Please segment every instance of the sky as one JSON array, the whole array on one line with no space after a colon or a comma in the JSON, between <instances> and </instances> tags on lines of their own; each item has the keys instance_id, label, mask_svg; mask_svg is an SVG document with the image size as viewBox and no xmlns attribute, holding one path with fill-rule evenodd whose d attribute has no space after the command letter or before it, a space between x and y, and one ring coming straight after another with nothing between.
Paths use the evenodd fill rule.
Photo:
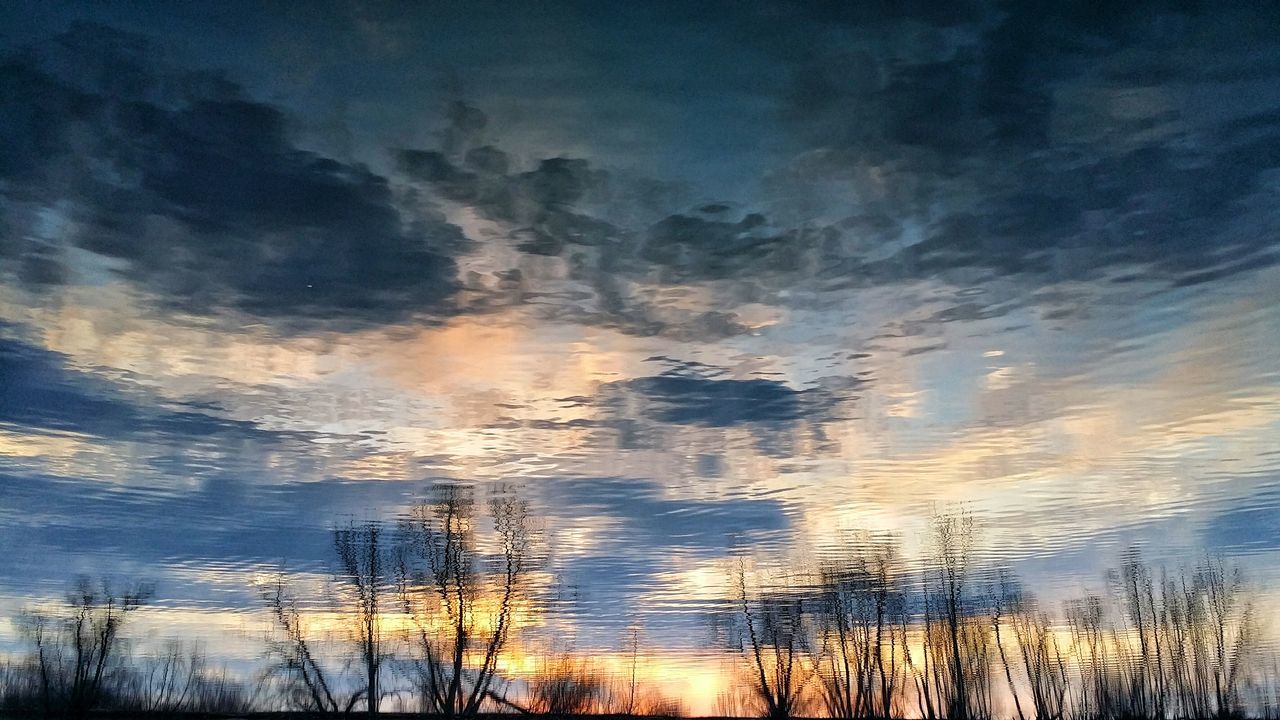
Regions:
<instances>
[{"instance_id":1,"label":"sky","mask_svg":"<svg viewBox=\"0 0 1280 720\"><path fill-rule=\"evenodd\" d=\"M1097 584L1129 545L1170 563L1208 551L1238 559L1258 578L1280 580L1280 211L1280 14L1270 4L1025 2L392 3L9 2L0 6L0 456L0 615L61 594L76 572L155 580L154 627L189 627L228 657L257 657L257 577L282 569L319 582L332 573L330 529L345 519L397 518L439 481L516 490L534 509L557 609L544 620L579 650L610 651L637 624L659 666L692 696L712 696L706 611L729 597L727 566L744 549L761 563L786 563L859 530L900 533L907 555L919 554L933 513L963 507L980 521L982 550L1062 598ZM13 623L0 620L0 640L16 642Z\"/></svg>"}]
</instances>

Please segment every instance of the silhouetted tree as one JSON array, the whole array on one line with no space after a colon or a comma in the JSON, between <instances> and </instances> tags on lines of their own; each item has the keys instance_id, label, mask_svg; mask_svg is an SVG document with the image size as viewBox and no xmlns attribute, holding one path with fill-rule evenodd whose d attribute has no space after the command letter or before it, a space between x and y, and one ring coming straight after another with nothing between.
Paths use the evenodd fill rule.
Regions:
<instances>
[{"instance_id":1,"label":"silhouetted tree","mask_svg":"<svg viewBox=\"0 0 1280 720\"><path fill-rule=\"evenodd\" d=\"M381 666L384 658L380 601L383 589L390 586L390 568L386 558L388 551L384 544L381 524L374 521L334 529L334 545L340 564L342 579L354 595L352 615L364 670L364 696L369 714L374 715L378 713L381 696L380 682Z\"/></svg>"},{"instance_id":2,"label":"silhouetted tree","mask_svg":"<svg viewBox=\"0 0 1280 720\"><path fill-rule=\"evenodd\" d=\"M1084 718L1108 718L1113 716L1113 691L1110 677L1112 653L1108 652L1107 629L1104 624L1105 610L1102 597L1096 595L1089 595L1067 603L1066 616L1070 629L1080 681L1074 704L1073 716Z\"/></svg>"},{"instance_id":3,"label":"silhouetted tree","mask_svg":"<svg viewBox=\"0 0 1280 720\"><path fill-rule=\"evenodd\" d=\"M122 640L120 633L128 614L140 607L154 593L151 585L141 584L122 594L115 593L106 579L95 585L87 576L76 580L75 590L68 594L62 607L45 612L29 613L25 619L25 632L33 646L41 703L47 716L61 713L70 718L83 718L104 699L104 684L117 662Z\"/></svg>"},{"instance_id":4,"label":"silhouetted tree","mask_svg":"<svg viewBox=\"0 0 1280 720\"><path fill-rule=\"evenodd\" d=\"M748 591L745 561L740 561L737 566L736 581L743 645L752 677L752 688L763 708L765 716L776 720L792 717L799 703L809 676L803 666L808 644L807 630L804 626L805 604L802 595L777 586L767 587L755 593Z\"/></svg>"},{"instance_id":5,"label":"silhouetted tree","mask_svg":"<svg viewBox=\"0 0 1280 720\"><path fill-rule=\"evenodd\" d=\"M604 695L605 685L603 677L589 660L565 653L543 658L536 675L530 682L530 699L528 708L531 712L556 716L583 715L598 711Z\"/></svg>"},{"instance_id":6,"label":"silhouetted tree","mask_svg":"<svg viewBox=\"0 0 1280 720\"><path fill-rule=\"evenodd\" d=\"M136 713L245 713L251 708L252 698L244 685L229 675L225 668L214 671L200 645L172 639L163 643L157 654L144 654L119 673L119 680L112 689L110 706L112 710Z\"/></svg>"},{"instance_id":7,"label":"silhouetted tree","mask_svg":"<svg viewBox=\"0 0 1280 720\"><path fill-rule=\"evenodd\" d=\"M1126 712L1139 717L1164 717L1163 659L1158 617L1154 599L1153 582L1149 567L1143 562L1137 548L1131 548L1124 554L1119 572L1111 574L1113 581L1119 588L1127 618L1136 635L1138 646L1136 655L1127 647L1121 648L1126 659L1127 681L1127 692L1124 699L1127 706Z\"/></svg>"},{"instance_id":8,"label":"silhouetted tree","mask_svg":"<svg viewBox=\"0 0 1280 720\"><path fill-rule=\"evenodd\" d=\"M1243 594L1243 579L1238 570L1228 569L1222 561L1207 560L1191 571L1173 577L1161 567L1158 580L1136 548L1125 551L1119 568L1108 573L1111 603L1096 595L1068 603L1066 614L1080 680L1072 698L1073 716L1104 719L1145 718L1200 718L1238 716L1243 712L1240 680L1249 675L1247 666L1256 649L1253 609Z\"/></svg>"},{"instance_id":9,"label":"silhouetted tree","mask_svg":"<svg viewBox=\"0 0 1280 720\"><path fill-rule=\"evenodd\" d=\"M1220 559L1207 558L1189 574L1185 571L1176 579L1162 572L1160 629L1164 639L1170 703L1178 706L1180 714L1187 717L1231 716L1242 713L1240 684L1246 666L1255 649L1255 631L1252 605L1245 599L1243 575L1238 569L1230 568Z\"/></svg>"},{"instance_id":10,"label":"silhouetted tree","mask_svg":"<svg viewBox=\"0 0 1280 720\"><path fill-rule=\"evenodd\" d=\"M937 620L935 602L930 590L928 568L921 573L920 595L921 618L922 622L920 664L915 663L909 644L904 645L905 665L912 671L919 715L928 720L934 720L938 714L937 700L938 686L935 658L940 654L933 645L937 636L935 629Z\"/></svg>"},{"instance_id":11,"label":"silhouetted tree","mask_svg":"<svg viewBox=\"0 0 1280 720\"><path fill-rule=\"evenodd\" d=\"M637 702L638 676L640 644L640 627L633 623L627 629L625 647L629 666L628 670L626 700L623 710L624 714L631 715L636 714Z\"/></svg>"},{"instance_id":12,"label":"silhouetted tree","mask_svg":"<svg viewBox=\"0 0 1280 720\"><path fill-rule=\"evenodd\" d=\"M188 650L180 640L171 640L164 645L161 653L139 664L131 678L132 702L128 703L141 712L179 712L187 710L196 693L206 663L204 655L194 645ZM116 705L122 704L118 697Z\"/></svg>"},{"instance_id":13,"label":"silhouetted tree","mask_svg":"<svg viewBox=\"0 0 1280 720\"><path fill-rule=\"evenodd\" d=\"M1025 720L1017 688L1014 682L1011 668L1001 633L1002 620L1006 620L1011 613L1017 612L1021 603L1020 590L1006 568L999 568L997 580L992 587L988 604L994 638L1009 691L1019 720Z\"/></svg>"},{"instance_id":14,"label":"silhouetted tree","mask_svg":"<svg viewBox=\"0 0 1280 720\"><path fill-rule=\"evenodd\" d=\"M1251 604L1243 599L1243 577L1238 568L1227 568L1223 560L1208 558L1200 567L1197 573L1198 584L1203 587L1212 630L1214 694L1217 716L1226 717L1240 713L1238 685L1242 674L1241 670L1253 648L1253 613Z\"/></svg>"},{"instance_id":15,"label":"silhouetted tree","mask_svg":"<svg viewBox=\"0 0 1280 720\"><path fill-rule=\"evenodd\" d=\"M398 592L405 614L413 621L416 677L415 683L423 710L449 717L477 714L485 700L505 701L490 691L498 660L511 630L518 604L527 599L524 586L529 550L526 504L506 492L494 496L489 504L498 546L496 557L484 557L477 548L475 503L472 488L453 485L437 486L435 500L416 506L402 526L403 541L398 570Z\"/></svg>"},{"instance_id":16,"label":"silhouetted tree","mask_svg":"<svg viewBox=\"0 0 1280 720\"><path fill-rule=\"evenodd\" d=\"M819 581L821 595L816 614L821 638L815 663L827 713L836 718L887 717L893 715L901 691L900 678L903 668L899 663L900 651L906 653L906 595L899 585L897 540L892 536L875 537L865 533L852 534L838 559L824 562Z\"/></svg>"},{"instance_id":17,"label":"silhouetted tree","mask_svg":"<svg viewBox=\"0 0 1280 720\"><path fill-rule=\"evenodd\" d=\"M283 674L285 682L285 694L290 706L309 712L324 715L349 714L366 693L367 687L344 695L332 676L333 672L325 667L313 651L311 639L297 601L286 589L284 582L280 580L262 589L262 595L273 617L277 633L268 639L268 653L276 662L273 674Z\"/></svg>"},{"instance_id":18,"label":"silhouetted tree","mask_svg":"<svg viewBox=\"0 0 1280 720\"><path fill-rule=\"evenodd\" d=\"M1061 720L1065 711L1065 698L1068 686L1066 657L1060 647L1048 614L1040 610L1033 595L1020 589L1010 605L1013 629L1031 695L1036 720Z\"/></svg>"},{"instance_id":19,"label":"silhouetted tree","mask_svg":"<svg viewBox=\"0 0 1280 720\"><path fill-rule=\"evenodd\" d=\"M937 584L935 591L937 597L936 606L941 625L929 631L942 633L940 638L929 638L929 650L934 653L933 670L935 686L948 720L980 720L989 713L989 682L990 662L986 623L976 623L972 617L969 578L975 529L972 515L967 512L954 512L933 516L933 561Z\"/></svg>"}]
</instances>

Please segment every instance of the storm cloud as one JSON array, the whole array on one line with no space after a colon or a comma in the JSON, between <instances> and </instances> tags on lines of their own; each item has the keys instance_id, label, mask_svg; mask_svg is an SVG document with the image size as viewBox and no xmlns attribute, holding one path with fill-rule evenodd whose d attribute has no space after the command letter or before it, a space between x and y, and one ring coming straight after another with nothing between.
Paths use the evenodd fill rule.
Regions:
<instances>
[{"instance_id":1,"label":"storm cloud","mask_svg":"<svg viewBox=\"0 0 1280 720\"><path fill-rule=\"evenodd\" d=\"M264 320L281 330L339 329L389 323L412 317L439 318L453 313L452 296L458 288L454 261L438 248L462 242L458 228L427 217L406 218L398 210L388 181L367 168L300 149L290 140L286 118L278 108L251 99L241 87L215 74L181 71L159 72L145 40L100 27L80 25L42 51L9 56L0 67L0 91L6 98L2 119L15 138L0 151L0 175L4 180L4 255L15 261L20 279L39 286L68 281L68 271L58 265L67 245L79 247L118 262L114 272L144 290L160 307L204 316L233 311Z\"/></svg>"},{"instance_id":2,"label":"storm cloud","mask_svg":"<svg viewBox=\"0 0 1280 720\"><path fill-rule=\"evenodd\" d=\"M780 194L850 192L861 213L848 217L867 252L827 256L821 276L861 286L935 277L968 285L994 278L1010 278L1034 288L1062 280L1121 279L1139 272L1170 285L1192 284L1273 264L1275 171L1280 165L1280 70L1274 59L1280 46L1262 30L1270 22L1247 12L1210 12L1196 3L1152 2L1100 10L1070 3L1053 7L1013 2L946 26L920 30L917 44L890 52L891 37L908 37L915 21L888 17L870 25L827 17L824 28L842 27L867 42L855 53L820 53L797 62L788 98L790 125L809 148L771 178ZM830 203L819 211L837 215Z\"/></svg>"}]
</instances>

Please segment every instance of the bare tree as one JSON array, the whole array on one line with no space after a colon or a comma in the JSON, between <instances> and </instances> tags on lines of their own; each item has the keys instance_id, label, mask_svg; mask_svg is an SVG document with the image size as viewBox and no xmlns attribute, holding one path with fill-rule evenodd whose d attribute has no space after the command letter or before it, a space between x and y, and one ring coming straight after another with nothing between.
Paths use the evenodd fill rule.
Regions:
<instances>
[{"instance_id":1,"label":"bare tree","mask_svg":"<svg viewBox=\"0 0 1280 720\"><path fill-rule=\"evenodd\" d=\"M1069 602L1066 609L1066 616L1071 632L1073 648L1080 680L1074 703L1073 715L1082 718L1107 718L1113 716L1114 696L1110 674L1112 666L1111 658L1114 653L1109 652L1105 622L1105 608L1102 596L1088 595L1082 598Z\"/></svg>"},{"instance_id":2,"label":"bare tree","mask_svg":"<svg viewBox=\"0 0 1280 720\"><path fill-rule=\"evenodd\" d=\"M35 664L38 669L41 700L47 716L59 712L70 718L83 718L103 700L105 682L118 658L122 640L120 633L128 614L140 607L153 593L152 586L141 584L122 594L115 593L106 579L95 585L88 577L80 577L61 608L45 613L30 613L26 619L26 633L34 648Z\"/></svg>"},{"instance_id":3,"label":"bare tree","mask_svg":"<svg viewBox=\"0 0 1280 720\"><path fill-rule=\"evenodd\" d=\"M765 716L776 720L791 717L798 707L808 676L803 666L808 643L803 596L784 587L769 587L757 593L748 591L745 561L740 561L737 568L736 581L744 652L752 674L752 688L763 708Z\"/></svg>"},{"instance_id":4,"label":"bare tree","mask_svg":"<svg viewBox=\"0 0 1280 720\"><path fill-rule=\"evenodd\" d=\"M284 676L286 696L290 706L312 713L324 715L349 714L363 697L367 688L344 695L335 682L334 672L326 668L315 655L306 625L296 599L286 589L282 579L262 589L262 596L272 614L277 633L268 639L268 652L276 661L275 674Z\"/></svg>"},{"instance_id":5,"label":"bare tree","mask_svg":"<svg viewBox=\"0 0 1280 720\"><path fill-rule=\"evenodd\" d=\"M1124 699L1129 712L1140 717L1164 717L1164 672L1159 622L1153 594L1153 581L1150 570L1137 548L1131 548L1124 553L1119 571L1112 574L1112 583L1119 588L1125 612L1139 644L1135 655L1128 647L1121 648L1127 658L1127 693Z\"/></svg>"},{"instance_id":6,"label":"bare tree","mask_svg":"<svg viewBox=\"0 0 1280 720\"><path fill-rule=\"evenodd\" d=\"M205 670L206 659L197 646L187 648L180 640L170 640L164 644L161 653L143 662L134 674L133 683L136 709L142 712L182 712L189 708L198 690L199 681Z\"/></svg>"},{"instance_id":7,"label":"bare tree","mask_svg":"<svg viewBox=\"0 0 1280 720\"><path fill-rule=\"evenodd\" d=\"M932 601L933 595L929 582L930 574L926 568L920 575L920 600L922 624L921 633L921 662L918 666L914 660L908 643L904 643L904 662L912 673L917 701L917 705L920 716L929 720L933 720L938 716L937 697L936 668L931 668L931 659L939 654L934 647L936 614L935 605ZM904 621L903 626L904 638L906 633L906 625Z\"/></svg>"},{"instance_id":8,"label":"bare tree","mask_svg":"<svg viewBox=\"0 0 1280 720\"><path fill-rule=\"evenodd\" d=\"M589 660L573 656L569 652L543 658L538 674L530 681L530 699L528 708L531 712L556 716L584 715L598 711L606 689L603 677Z\"/></svg>"},{"instance_id":9,"label":"bare tree","mask_svg":"<svg viewBox=\"0 0 1280 720\"><path fill-rule=\"evenodd\" d=\"M355 629L364 671L364 696L369 714L377 715L382 695L380 685L381 666L384 658L380 601L383 589L389 586L389 568L383 557L389 553L382 543L382 525L375 521L369 521L358 525L354 523L347 527L334 529L334 547L340 563L342 580L354 594L353 600Z\"/></svg>"},{"instance_id":10,"label":"bare tree","mask_svg":"<svg viewBox=\"0 0 1280 720\"><path fill-rule=\"evenodd\" d=\"M1256 648L1254 612L1243 592L1243 576L1220 560L1207 559L1192 571L1173 576L1161 567L1158 580L1135 548L1124 552L1119 569L1108 572L1111 602L1094 595L1068 604L1067 615L1080 681L1073 698L1073 715L1090 718L1199 718L1237 716L1243 713L1242 678L1251 676L1248 667ZM1056 678L1050 675L1049 687L1056 690ZM1108 614L1107 607L1115 606L1118 611ZM1037 634L1033 626L1025 632Z\"/></svg>"},{"instance_id":11,"label":"bare tree","mask_svg":"<svg viewBox=\"0 0 1280 720\"><path fill-rule=\"evenodd\" d=\"M990 593L989 604L992 630L1006 680L1019 720L1026 720L1010 666L1001 633L1002 620L1012 613L1016 612L1021 604L1020 591L1007 568L1001 567L998 572L997 580Z\"/></svg>"},{"instance_id":12,"label":"bare tree","mask_svg":"<svg viewBox=\"0 0 1280 720\"><path fill-rule=\"evenodd\" d=\"M974 621L969 577L975 531L973 516L967 512L955 512L933 516L933 563L937 581L936 591L941 637L929 640L929 647L936 655L933 664L935 683L941 705L948 720L978 720L989 713L990 694L989 687L990 660L987 636L988 625Z\"/></svg>"},{"instance_id":13,"label":"bare tree","mask_svg":"<svg viewBox=\"0 0 1280 720\"><path fill-rule=\"evenodd\" d=\"M897 539L892 536L873 536L866 533L854 533L839 557L825 563L820 574L821 601L816 612L821 638L815 662L823 700L829 715L839 718L870 717L890 717L897 711L902 689L900 680L905 668L898 658L908 656L905 594L899 584Z\"/></svg>"},{"instance_id":14,"label":"bare tree","mask_svg":"<svg viewBox=\"0 0 1280 720\"><path fill-rule=\"evenodd\" d=\"M348 714L362 701L369 714L376 716L383 693L381 686L382 665L386 657L383 638L382 601L384 592L392 587L389 571L393 555L385 545L383 525L375 520L333 528L333 541L337 562L337 592L345 602L344 615L358 650L362 679L354 690L345 690L349 683L337 680L338 671L327 667L316 654L297 600L288 590L283 579L261 588L261 595L272 615L275 633L268 641L269 653L276 659L275 678L286 681L289 706L320 714Z\"/></svg>"},{"instance_id":15,"label":"bare tree","mask_svg":"<svg viewBox=\"0 0 1280 720\"><path fill-rule=\"evenodd\" d=\"M1204 590L1212 631L1214 693L1217 716L1224 717L1239 713L1239 684L1242 668L1253 648L1253 613L1251 604L1243 599L1243 577L1238 568L1228 568L1221 559L1208 558L1199 568L1197 575Z\"/></svg>"},{"instance_id":16,"label":"bare tree","mask_svg":"<svg viewBox=\"0 0 1280 720\"><path fill-rule=\"evenodd\" d=\"M1184 570L1179 578L1171 580L1165 572L1161 583L1162 631L1165 639L1171 703L1175 703L1183 717L1231 716L1242 713L1240 684L1255 648L1255 627L1252 605L1245 599L1243 575L1237 568L1229 568L1221 559L1207 558L1189 574Z\"/></svg>"},{"instance_id":17,"label":"bare tree","mask_svg":"<svg viewBox=\"0 0 1280 720\"><path fill-rule=\"evenodd\" d=\"M510 494L497 494L489 504L497 542L497 555L485 556L477 549L475 501L471 487L444 485L437 487L435 500L418 505L402 526L403 539L397 573L398 593L404 612L413 621L417 691L423 710L448 717L476 715L486 700L506 702L491 691L498 660L511 631L518 603L526 599L525 584L529 546L526 504Z\"/></svg>"},{"instance_id":18,"label":"bare tree","mask_svg":"<svg viewBox=\"0 0 1280 720\"><path fill-rule=\"evenodd\" d=\"M225 668L212 669L200 644L171 638L162 643L157 654L141 653L127 668L123 668L113 688L110 709L135 713L242 713L249 711L253 699L245 686L230 675Z\"/></svg>"},{"instance_id":19,"label":"bare tree","mask_svg":"<svg viewBox=\"0 0 1280 720\"><path fill-rule=\"evenodd\" d=\"M627 699L625 707L625 714L630 715L635 714L637 703L637 675L639 663L640 637L640 626L633 623L627 628L627 647L629 666L629 675L627 685Z\"/></svg>"},{"instance_id":20,"label":"bare tree","mask_svg":"<svg viewBox=\"0 0 1280 720\"><path fill-rule=\"evenodd\" d=\"M1036 720L1061 720L1065 710L1065 698L1068 686L1066 657L1059 644L1048 614L1040 610L1033 595L1021 590L1011 606L1012 614L1012 624L1031 695Z\"/></svg>"}]
</instances>

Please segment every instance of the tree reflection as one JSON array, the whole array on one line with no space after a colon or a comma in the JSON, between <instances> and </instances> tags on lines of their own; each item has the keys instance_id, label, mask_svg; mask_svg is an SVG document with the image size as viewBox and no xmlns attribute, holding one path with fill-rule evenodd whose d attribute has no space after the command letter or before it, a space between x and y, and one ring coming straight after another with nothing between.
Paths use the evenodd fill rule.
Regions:
<instances>
[{"instance_id":1,"label":"tree reflection","mask_svg":"<svg viewBox=\"0 0 1280 720\"><path fill-rule=\"evenodd\" d=\"M816 563L791 562L791 568L812 565L806 580L802 571L759 576L749 584L745 560L736 561L730 578L738 632L735 642L746 668L741 684L760 716L785 717L811 707L807 681L815 677L821 709L831 718L918 717L981 720L1001 715L1026 720L1028 709L1036 720L1103 720L1227 718L1250 710L1265 715L1276 706L1276 673L1256 663L1260 629L1240 571L1213 557L1177 574L1147 564L1137 549L1126 550L1105 586L1106 592L1068 601L1060 622L1008 568L980 560L975 519L965 511L935 515L930 528L928 553L918 570L903 559L896 536L848 533ZM727 713L751 712L738 693L726 692L717 703Z\"/></svg>"},{"instance_id":2,"label":"tree reflection","mask_svg":"<svg viewBox=\"0 0 1280 720\"><path fill-rule=\"evenodd\" d=\"M821 640L815 662L826 712L833 718L885 717L900 711L898 703L904 660L902 650L906 644L907 615L906 594L901 584L897 539L892 536L873 537L862 532L854 535L836 557L822 563L819 572L820 602L817 619Z\"/></svg>"},{"instance_id":3,"label":"tree reflection","mask_svg":"<svg viewBox=\"0 0 1280 720\"><path fill-rule=\"evenodd\" d=\"M448 485L437 488L435 500L417 505L402 525L397 581L399 598L413 625L412 660L415 671L414 683L421 710L449 717L476 714L486 700L506 701L492 690L498 660L508 640L517 606L529 598L525 585L529 546L527 505L511 494L498 494L489 501L489 510L498 542L495 554L482 554L477 543L475 501L470 487Z\"/></svg>"},{"instance_id":4,"label":"tree reflection","mask_svg":"<svg viewBox=\"0 0 1280 720\"><path fill-rule=\"evenodd\" d=\"M905 558L899 535L850 532L831 539L810 557L772 565L736 553L717 617L742 671L716 701L720 713L781 719L814 714L845 720L883 718L1063 720L1201 720L1276 715L1278 670L1242 572L1218 557L1175 569L1149 563L1137 547L1124 551L1097 591L1064 602L1061 615L980 545L976 519L962 511L934 516L922 558ZM680 714L684 705L647 677L654 656L640 649L640 625L628 616L614 662L549 641L514 644L511 639L542 616L539 565L527 504L512 492L496 491L481 504L470 486L443 483L396 521L348 522L332 530L335 571L321 598L304 603L296 592L303 578L282 576L257 588L272 625L258 691L207 662L202 646L173 637L141 654L122 630L152 596L152 586L140 584L123 593L82 578L64 601L23 613L18 624L30 653L0 667L0 711L81 719L100 709L135 714L287 710L322 716L411 711L450 719L494 711L557 716Z\"/></svg>"},{"instance_id":5,"label":"tree reflection","mask_svg":"<svg viewBox=\"0 0 1280 720\"><path fill-rule=\"evenodd\" d=\"M83 718L102 701L107 685L120 666L121 632L128 615L141 606L154 592L151 586L142 584L122 593L115 592L106 578L96 584L87 577L81 577L60 607L29 614L25 622L27 636L34 648L35 666L38 673L38 692L46 717L59 712L69 718Z\"/></svg>"},{"instance_id":6,"label":"tree reflection","mask_svg":"<svg viewBox=\"0 0 1280 720\"><path fill-rule=\"evenodd\" d=\"M806 599L785 581L786 575L769 577L763 586L749 587L745 560L739 560L736 571L735 586L739 611L738 641L749 666L750 687L767 718L790 718L800 706L810 675L806 657L810 646L810 630L806 613Z\"/></svg>"},{"instance_id":7,"label":"tree reflection","mask_svg":"<svg viewBox=\"0 0 1280 720\"><path fill-rule=\"evenodd\" d=\"M268 678L278 680L278 689L286 707L321 715L348 714L365 695L367 687L344 693L343 686L333 677L341 671L326 666L325 659L318 655L304 615L300 610L297 598L290 593L284 580L280 579L262 591L263 597L271 612L276 631L268 639L268 654L275 664L268 671Z\"/></svg>"}]
</instances>

